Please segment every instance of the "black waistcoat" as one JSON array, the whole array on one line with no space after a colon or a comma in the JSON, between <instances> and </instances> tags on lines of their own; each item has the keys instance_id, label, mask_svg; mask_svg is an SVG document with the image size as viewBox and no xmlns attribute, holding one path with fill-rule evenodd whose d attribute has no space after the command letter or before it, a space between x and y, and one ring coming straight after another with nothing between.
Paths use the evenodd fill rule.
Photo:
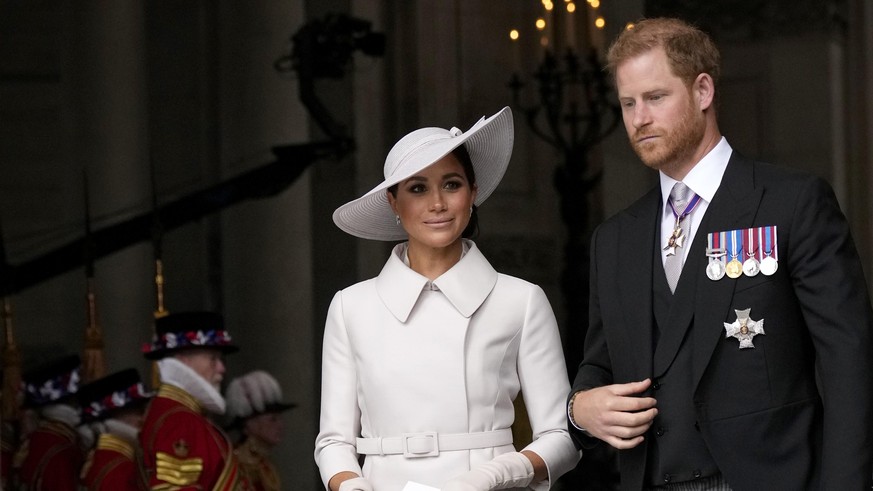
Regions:
<instances>
[{"instance_id":1,"label":"black waistcoat","mask_svg":"<svg viewBox=\"0 0 873 491\"><path fill-rule=\"evenodd\" d=\"M653 380L652 393L657 401L658 414L646 435L648 446L646 481L647 485L655 485L692 480L717 474L718 470L697 427L693 399L691 352L694 329L689 328L676 356L670 366L661 377ZM653 283L653 314L654 318L653 353L661 333L683 327L666 325L672 308L692 308L692 306L674 305L673 296L669 288L662 263L661 251L655 248Z\"/></svg>"}]
</instances>

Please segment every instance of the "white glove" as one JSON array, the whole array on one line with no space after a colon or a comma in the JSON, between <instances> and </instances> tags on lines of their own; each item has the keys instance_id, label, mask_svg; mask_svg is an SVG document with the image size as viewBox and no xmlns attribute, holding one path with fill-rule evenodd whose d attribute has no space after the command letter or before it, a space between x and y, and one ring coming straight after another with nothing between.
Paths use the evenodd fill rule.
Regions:
<instances>
[{"instance_id":1,"label":"white glove","mask_svg":"<svg viewBox=\"0 0 873 491\"><path fill-rule=\"evenodd\" d=\"M490 461L475 467L469 471L450 480L441 487L441 491L487 491L511 488L526 487L530 484L534 476L534 470L531 461L525 456L518 452L512 452L499 455Z\"/></svg>"},{"instance_id":2,"label":"white glove","mask_svg":"<svg viewBox=\"0 0 873 491\"><path fill-rule=\"evenodd\" d=\"M339 491L374 491L372 486L368 480L362 477L357 477L344 481L340 484Z\"/></svg>"}]
</instances>

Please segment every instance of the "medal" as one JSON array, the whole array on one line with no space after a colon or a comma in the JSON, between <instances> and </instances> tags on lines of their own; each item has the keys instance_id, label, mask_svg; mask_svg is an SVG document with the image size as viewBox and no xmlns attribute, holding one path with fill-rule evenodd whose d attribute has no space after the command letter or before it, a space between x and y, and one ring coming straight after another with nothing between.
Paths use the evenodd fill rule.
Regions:
<instances>
[{"instance_id":1,"label":"medal","mask_svg":"<svg viewBox=\"0 0 873 491\"><path fill-rule=\"evenodd\" d=\"M710 258L710 260L706 267L706 271L707 277L714 281L721 279L725 274L725 266L723 262L720 258Z\"/></svg>"},{"instance_id":2,"label":"medal","mask_svg":"<svg viewBox=\"0 0 873 491\"><path fill-rule=\"evenodd\" d=\"M760 270L760 266L756 258L749 258L742 264L742 272L747 276L752 277L757 275Z\"/></svg>"},{"instance_id":3,"label":"medal","mask_svg":"<svg viewBox=\"0 0 873 491\"><path fill-rule=\"evenodd\" d=\"M762 273L768 276L773 275L777 271L778 267L778 261L771 256L766 256L761 262L760 268Z\"/></svg>"},{"instance_id":4,"label":"medal","mask_svg":"<svg viewBox=\"0 0 873 491\"><path fill-rule=\"evenodd\" d=\"M764 257L761 261L760 265L760 269L762 273L768 276L772 275L778 270L778 262L776 236L776 226L761 227L761 228L759 233L763 235L763 246L764 244L763 253Z\"/></svg>"},{"instance_id":5,"label":"medal","mask_svg":"<svg viewBox=\"0 0 873 491\"><path fill-rule=\"evenodd\" d=\"M742 271L747 276L752 277L758 274L760 270L760 266L756 256L759 248L754 242L756 235L756 229L750 228L744 231L746 234L745 247L747 259L743 262Z\"/></svg>"},{"instance_id":6,"label":"medal","mask_svg":"<svg viewBox=\"0 0 873 491\"><path fill-rule=\"evenodd\" d=\"M730 247L728 251L731 259L725 267L725 274L730 278L735 279L741 276L743 272L742 263L737 259L742 250L742 237L738 234L742 231L738 230L734 230L730 232L731 236Z\"/></svg>"},{"instance_id":7,"label":"medal","mask_svg":"<svg viewBox=\"0 0 873 491\"><path fill-rule=\"evenodd\" d=\"M750 318L750 309L738 310L734 309L738 319L731 323L723 323L726 331L726 338L733 337L739 340L739 349L754 348L753 337L759 334L765 334L763 326L764 324L764 319L755 321Z\"/></svg>"},{"instance_id":8,"label":"medal","mask_svg":"<svg viewBox=\"0 0 873 491\"><path fill-rule=\"evenodd\" d=\"M742 264L734 257L725 267L725 274L730 278L734 279L738 278L742 275L743 271Z\"/></svg>"},{"instance_id":9,"label":"medal","mask_svg":"<svg viewBox=\"0 0 873 491\"><path fill-rule=\"evenodd\" d=\"M676 224L671 234L668 239L668 243L664 250L668 251L666 255L671 256L675 254L676 247L682 247L685 238L684 231L680 226L680 219L676 219Z\"/></svg>"},{"instance_id":10,"label":"medal","mask_svg":"<svg viewBox=\"0 0 873 491\"><path fill-rule=\"evenodd\" d=\"M662 249L667 251L666 256L670 256L675 255L677 247L681 248L686 237L684 231L681 227L681 223L684 218L689 215L700 201L700 197L695 193L681 214L677 213L672 201L668 199L668 203L675 218L675 222L673 230L668 238L667 245Z\"/></svg>"},{"instance_id":11,"label":"medal","mask_svg":"<svg viewBox=\"0 0 873 491\"><path fill-rule=\"evenodd\" d=\"M725 268L724 259L727 251L721 246L724 242L723 237L724 232L709 233L707 239L708 246L706 250L706 254L709 259L708 263L705 269L707 277L715 282L725 276Z\"/></svg>"}]
</instances>

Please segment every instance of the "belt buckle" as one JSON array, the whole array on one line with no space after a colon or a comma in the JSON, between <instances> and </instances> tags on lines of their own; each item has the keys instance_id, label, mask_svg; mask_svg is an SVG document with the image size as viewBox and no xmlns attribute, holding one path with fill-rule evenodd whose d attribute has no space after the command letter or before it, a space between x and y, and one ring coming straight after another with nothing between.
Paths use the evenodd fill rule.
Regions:
<instances>
[{"instance_id":1,"label":"belt buckle","mask_svg":"<svg viewBox=\"0 0 873 491\"><path fill-rule=\"evenodd\" d=\"M438 434L435 432L420 432L418 433L406 433L402 434L401 439L402 448L404 457L409 458L417 458L435 456L439 455L439 449ZM423 444L414 440L420 439L429 441L429 450L419 448ZM410 446L410 441L414 442Z\"/></svg>"}]
</instances>

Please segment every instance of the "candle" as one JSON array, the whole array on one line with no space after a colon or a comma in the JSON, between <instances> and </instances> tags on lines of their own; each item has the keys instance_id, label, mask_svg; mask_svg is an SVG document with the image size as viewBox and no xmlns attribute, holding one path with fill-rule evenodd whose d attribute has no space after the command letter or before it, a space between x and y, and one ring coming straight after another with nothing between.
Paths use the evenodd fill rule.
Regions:
<instances>
[{"instance_id":1,"label":"candle","mask_svg":"<svg viewBox=\"0 0 873 491\"><path fill-rule=\"evenodd\" d=\"M575 4L572 2L566 2L566 15L565 13L566 20L566 38L565 36L566 47L571 50L575 48L575 24L576 20L575 9Z\"/></svg>"},{"instance_id":2,"label":"candle","mask_svg":"<svg viewBox=\"0 0 873 491\"><path fill-rule=\"evenodd\" d=\"M517 73L521 71L521 59L519 42L520 34L517 29L511 29L509 36L511 41L512 57L512 63L513 71Z\"/></svg>"}]
</instances>

